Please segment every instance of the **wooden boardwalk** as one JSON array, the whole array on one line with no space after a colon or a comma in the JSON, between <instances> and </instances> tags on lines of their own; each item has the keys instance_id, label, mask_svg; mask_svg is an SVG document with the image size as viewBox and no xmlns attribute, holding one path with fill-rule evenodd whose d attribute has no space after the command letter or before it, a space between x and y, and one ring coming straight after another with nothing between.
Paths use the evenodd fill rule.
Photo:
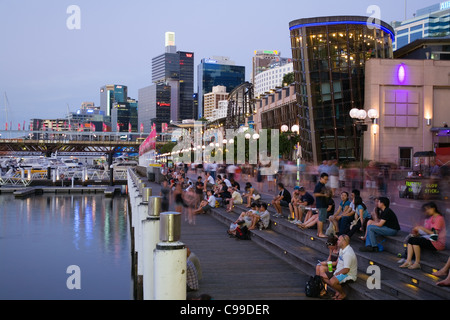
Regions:
<instances>
[{"instance_id":1,"label":"wooden boardwalk","mask_svg":"<svg viewBox=\"0 0 450 320\"><path fill-rule=\"evenodd\" d=\"M188 293L188 299L202 294L209 294L215 300L302 300L307 299L304 293L304 286L309 275L304 274L286 262L282 260L252 241L244 241L231 238L226 233L227 227L210 215L196 215L196 225L191 225L182 217L181 241L188 246L190 250L196 254L200 261L203 276L199 283L200 291ZM152 183L153 195L159 194L160 186ZM175 209L171 205L170 210Z\"/></svg>"},{"instance_id":2,"label":"wooden boardwalk","mask_svg":"<svg viewBox=\"0 0 450 320\"><path fill-rule=\"evenodd\" d=\"M226 234L226 226L209 215L198 215L196 221L196 225L190 225L184 220L182 226L182 237L181 241L187 245L191 251L195 253L199 259L202 267L203 278L200 282L200 291L189 295L193 296L205 293L210 295L216 300L281 300L304 299L304 286L307 276L301 273L290 265L251 241L244 241L231 238Z\"/></svg>"}]
</instances>

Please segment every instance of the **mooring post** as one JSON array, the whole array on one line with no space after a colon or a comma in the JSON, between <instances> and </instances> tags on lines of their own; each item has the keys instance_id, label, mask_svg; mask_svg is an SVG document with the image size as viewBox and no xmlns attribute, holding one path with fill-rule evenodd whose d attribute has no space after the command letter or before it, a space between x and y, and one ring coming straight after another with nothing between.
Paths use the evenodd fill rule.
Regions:
<instances>
[{"instance_id":1,"label":"mooring post","mask_svg":"<svg viewBox=\"0 0 450 320\"><path fill-rule=\"evenodd\" d=\"M187 251L186 246L180 241L181 229L181 214L177 212L166 212L160 214L160 241L156 246L154 253L154 278L155 300L186 300Z\"/></svg>"},{"instance_id":2,"label":"mooring post","mask_svg":"<svg viewBox=\"0 0 450 320\"><path fill-rule=\"evenodd\" d=\"M145 220L142 221L143 227L143 265L144 269L143 280L143 294L144 300L154 300L154 251L160 238L160 220L162 197L150 197L148 203L148 214Z\"/></svg>"}]
</instances>

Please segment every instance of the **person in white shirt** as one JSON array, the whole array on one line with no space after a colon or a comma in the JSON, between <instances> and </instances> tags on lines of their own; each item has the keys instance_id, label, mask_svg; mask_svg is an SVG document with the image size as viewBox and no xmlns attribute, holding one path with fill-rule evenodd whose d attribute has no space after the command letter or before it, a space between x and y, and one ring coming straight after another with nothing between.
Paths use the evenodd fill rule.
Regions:
<instances>
[{"instance_id":1,"label":"person in white shirt","mask_svg":"<svg viewBox=\"0 0 450 320\"><path fill-rule=\"evenodd\" d=\"M258 223L258 226L260 230L263 230L268 228L270 224L270 214L267 209L268 205L266 203L262 202L263 203L259 203L259 208L258 213L260 217L260 219Z\"/></svg>"},{"instance_id":2,"label":"person in white shirt","mask_svg":"<svg viewBox=\"0 0 450 320\"><path fill-rule=\"evenodd\" d=\"M223 182L225 182L225 184L226 184L228 188L232 187L232 185L229 179L227 179L227 178L224 174L223 178Z\"/></svg>"},{"instance_id":3,"label":"person in white shirt","mask_svg":"<svg viewBox=\"0 0 450 320\"><path fill-rule=\"evenodd\" d=\"M196 214L206 213L208 212L213 208L215 208L216 203L216 199L214 195L212 194L212 190L207 190L207 198L201 202L200 207L193 213Z\"/></svg>"},{"instance_id":4,"label":"person in white shirt","mask_svg":"<svg viewBox=\"0 0 450 320\"><path fill-rule=\"evenodd\" d=\"M335 300L342 300L346 298L346 295L342 288L342 284L351 281L356 281L358 269L357 258L352 247L349 245L350 241L349 236L345 235L339 236L337 244L340 249L338 258L337 262L333 262L333 266L336 266L336 269L334 273L327 273L327 277L324 278L324 281L329 285L336 291L336 295L334 297Z\"/></svg>"},{"instance_id":5,"label":"person in white shirt","mask_svg":"<svg viewBox=\"0 0 450 320\"><path fill-rule=\"evenodd\" d=\"M208 171L207 173L206 171L205 176L206 177L204 183L206 189L211 189L213 188L215 184L215 180L214 179Z\"/></svg>"}]
</instances>

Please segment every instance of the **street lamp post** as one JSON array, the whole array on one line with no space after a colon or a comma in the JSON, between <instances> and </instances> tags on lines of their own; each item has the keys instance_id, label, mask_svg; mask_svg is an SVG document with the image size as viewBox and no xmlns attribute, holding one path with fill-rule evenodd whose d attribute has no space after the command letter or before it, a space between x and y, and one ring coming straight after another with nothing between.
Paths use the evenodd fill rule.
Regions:
<instances>
[{"instance_id":1,"label":"street lamp post","mask_svg":"<svg viewBox=\"0 0 450 320\"><path fill-rule=\"evenodd\" d=\"M356 134L360 141L360 188L363 189L363 163L364 151L363 153L364 143L363 139L364 135L364 132L368 131L368 125L365 121L368 115L371 120L373 124L378 118L378 111L374 109L370 109L368 112L363 109L354 108L350 112L350 117L354 120L354 124Z\"/></svg>"}]
</instances>

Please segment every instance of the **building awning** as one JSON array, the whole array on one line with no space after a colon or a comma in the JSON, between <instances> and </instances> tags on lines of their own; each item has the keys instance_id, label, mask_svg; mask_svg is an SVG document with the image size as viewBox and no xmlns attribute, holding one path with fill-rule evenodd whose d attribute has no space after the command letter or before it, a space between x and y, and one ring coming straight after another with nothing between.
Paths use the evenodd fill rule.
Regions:
<instances>
[{"instance_id":1,"label":"building awning","mask_svg":"<svg viewBox=\"0 0 450 320\"><path fill-rule=\"evenodd\" d=\"M417 158L418 157L436 157L436 153L432 151L427 151L423 152L416 152L413 157Z\"/></svg>"},{"instance_id":2,"label":"building awning","mask_svg":"<svg viewBox=\"0 0 450 320\"><path fill-rule=\"evenodd\" d=\"M438 137L446 137L450 136L450 128L448 127L433 127L431 130L431 132L435 132Z\"/></svg>"}]
</instances>

